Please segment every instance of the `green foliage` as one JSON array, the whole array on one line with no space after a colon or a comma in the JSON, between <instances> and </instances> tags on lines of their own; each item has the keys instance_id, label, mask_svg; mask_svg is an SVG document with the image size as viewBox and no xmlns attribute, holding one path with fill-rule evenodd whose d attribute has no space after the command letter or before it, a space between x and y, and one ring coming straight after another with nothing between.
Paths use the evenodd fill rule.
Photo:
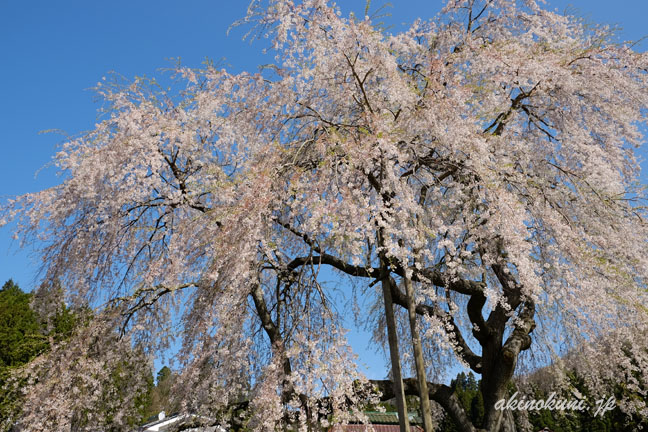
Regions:
<instances>
[{"instance_id":1,"label":"green foliage","mask_svg":"<svg viewBox=\"0 0 648 432\"><path fill-rule=\"evenodd\" d=\"M132 391L128 383L138 378L134 375L141 373L141 369L137 363L128 359L124 359L111 372L111 377L112 383L104 389L104 393L103 397L108 400L117 400L124 402L127 398L128 392ZM137 408L135 412L127 418L127 424L133 427L138 426L149 417L149 412L152 405L152 397L154 388L152 372L149 369L149 376L147 376L147 387L136 395L135 404ZM99 414L107 420L107 424L111 423L115 413L110 410L106 409Z\"/></svg>"},{"instance_id":2,"label":"green foliage","mask_svg":"<svg viewBox=\"0 0 648 432\"><path fill-rule=\"evenodd\" d=\"M177 376L169 367L165 366L159 370L156 377L156 384L151 390L149 404L146 409L146 417L156 416L159 412L164 411L168 414L176 413L180 408L180 404L173 399L171 391L177 377Z\"/></svg>"},{"instance_id":3,"label":"green foliage","mask_svg":"<svg viewBox=\"0 0 648 432\"><path fill-rule=\"evenodd\" d=\"M165 366L158 371L158 373L156 379L156 385L160 386L165 384L168 383L171 378L173 373L171 369L169 367Z\"/></svg>"},{"instance_id":4,"label":"green foliage","mask_svg":"<svg viewBox=\"0 0 648 432\"><path fill-rule=\"evenodd\" d=\"M87 323L92 315L91 311L87 308L76 308L73 310L65 305L64 298L64 292L59 282L58 280L42 283L32 295L30 306L36 315L40 328L41 333L47 336L50 343L55 343L70 339L75 328L82 323Z\"/></svg>"},{"instance_id":5,"label":"green foliage","mask_svg":"<svg viewBox=\"0 0 648 432\"><path fill-rule=\"evenodd\" d=\"M16 382L11 372L12 368L4 367L0 369L0 431L8 431L14 419L15 419L20 415L22 403L20 390L24 385L25 383L21 381Z\"/></svg>"},{"instance_id":6,"label":"green foliage","mask_svg":"<svg viewBox=\"0 0 648 432\"><path fill-rule=\"evenodd\" d=\"M451 386L454 390L456 396L472 422L477 425L481 424L484 414L484 405L482 396L479 387L479 382L471 372L467 375L461 371L451 382ZM444 432L461 432L447 415L441 423L437 430Z\"/></svg>"},{"instance_id":7,"label":"green foliage","mask_svg":"<svg viewBox=\"0 0 648 432\"><path fill-rule=\"evenodd\" d=\"M43 336L38 321L37 316L30 307L31 294L22 292L18 286L10 279L4 285L0 291L0 368L4 368L20 366L30 361L33 357L47 349L47 341Z\"/></svg>"},{"instance_id":8,"label":"green foliage","mask_svg":"<svg viewBox=\"0 0 648 432\"><path fill-rule=\"evenodd\" d=\"M153 373L149 370L149 374L146 379L147 381L146 391L139 394L136 399L137 415L139 418L138 422L140 425L142 421L148 418L152 415L151 412L153 400L153 392L155 388Z\"/></svg>"},{"instance_id":9,"label":"green foliage","mask_svg":"<svg viewBox=\"0 0 648 432\"><path fill-rule=\"evenodd\" d=\"M79 323L79 314L72 311L71 309L65 307L56 313L54 320L53 335L55 343L64 340L65 340L71 337L74 330Z\"/></svg>"},{"instance_id":10,"label":"green foliage","mask_svg":"<svg viewBox=\"0 0 648 432\"><path fill-rule=\"evenodd\" d=\"M46 337L42 334L37 315L30 307L32 295L24 292L10 279L5 283L0 291L0 420L0 430L6 429L11 420L19 415L21 406L20 397L20 389L23 383L14 381L12 377L12 370L26 364L33 358L47 349L48 345Z\"/></svg>"}]
</instances>

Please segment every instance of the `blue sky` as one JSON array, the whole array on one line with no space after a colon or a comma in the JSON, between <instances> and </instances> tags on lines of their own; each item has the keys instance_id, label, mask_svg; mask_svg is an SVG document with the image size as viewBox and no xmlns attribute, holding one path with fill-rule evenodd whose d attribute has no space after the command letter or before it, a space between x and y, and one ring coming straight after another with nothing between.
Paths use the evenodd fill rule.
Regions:
<instances>
[{"instance_id":1,"label":"blue sky","mask_svg":"<svg viewBox=\"0 0 648 432\"><path fill-rule=\"evenodd\" d=\"M4 165L0 171L0 200L54 185L57 179L51 167L34 174L49 162L65 135L40 132L56 128L72 136L92 128L96 121L98 105L90 88L111 70L130 78L137 76L160 76L162 68L171 66L171 59L180 58L183 65L199 66L206 57L223 63L230 71L255 70L257 65L267 62L261 54L264 40L251 44L241 40L244 30L236 27L227 35L229 24L244 16L248 2L244 0L114 0L110 1L66 0L0 0L0 121L0 149ZM648 0L547 0L548 8L563 11L566 7L593 22L622 26L621 39L635 40L648 34L645 18L648 14ZM28 251L19 251L8 229L0 229L0 283L11 277L24 289L31 290L36 283L35 277L38 264ZM392 16L385 19L397 29L419 17L431 17L441 8L442 0L393 0L394 7L388 9ZM354 10L362 14L365 0L339 0L344 12ZM382 360L369 351L371 372L380 373ZM359 351L364 351L366 336L361 333L354 337ZM373 0L374 7L384 2ZM648 49L645 41L639 49Z\"/></svg>"}]
</instances>

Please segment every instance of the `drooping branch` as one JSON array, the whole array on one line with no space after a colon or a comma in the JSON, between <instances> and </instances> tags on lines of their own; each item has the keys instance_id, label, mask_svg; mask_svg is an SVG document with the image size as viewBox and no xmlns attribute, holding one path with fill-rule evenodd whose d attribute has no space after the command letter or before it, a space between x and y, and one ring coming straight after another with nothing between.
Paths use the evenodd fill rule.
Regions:
<instances>
[{"instance_id":1,"label":"drooping branch","mask_svg":"<svg viewBox=\"0 0 648 432\"><path fill-rule=\"evenodd\" d=\"M120 327L120 335L124 336L130 321L137 312L143 309L148 309L152 307L163 297L168 294L191 287L199 286L195 281L172 287L162 285L158 285L154 287L139 288L135 293L127 297L119 297L111 300L108 304L112 307L117 307L121 304L127 304L134 301L135 303L127 308L122 314L124 320Z\"/></svg>"}]
</instances>

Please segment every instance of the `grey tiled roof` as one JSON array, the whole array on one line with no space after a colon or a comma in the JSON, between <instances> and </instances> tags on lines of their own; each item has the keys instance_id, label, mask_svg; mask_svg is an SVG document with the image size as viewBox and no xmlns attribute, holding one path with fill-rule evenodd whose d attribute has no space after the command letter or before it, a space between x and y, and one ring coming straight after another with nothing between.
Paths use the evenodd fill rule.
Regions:
<instances>
[{"instance_id":1,"label":"grey tiled roof","mask_svg":"<svg viewBox=\"0 0 648 432\"><path fill-rule=\"evenodd\" d=\"M398 412L379 412L371 411L363 413L368 417L368 422L375 425L378 424L399 424L398 416ZM413 413L409 413L409 419L411 424L422 424L421 419L417 415Z\"/></svg>"}]
</instances>

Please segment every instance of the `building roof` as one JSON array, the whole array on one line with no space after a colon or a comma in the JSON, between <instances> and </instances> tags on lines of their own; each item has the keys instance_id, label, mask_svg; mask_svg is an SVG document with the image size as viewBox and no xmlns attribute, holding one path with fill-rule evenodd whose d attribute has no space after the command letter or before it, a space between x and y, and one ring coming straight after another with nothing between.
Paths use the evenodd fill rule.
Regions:
<instances>
[{"instance_id":1,"label":"building roof","mask_svg":"<svg viewBox=\"0 0 648 432\"><path fill-rule=\"evenodd\" d=\"M153 419L154 420L140 427L140 431L151 432L162 432L168 430L172 427L174 423L184 419L186 416L175 414L169 416L163 411L157 415L150 418L149 420Z\"/></svg>"},{"instance_id":2,"label":"building roof","mask_svg":"<svg viewBox=\"0 0 648 432\"><path fill-rule=\"evenodd\" d=\"M337 425L332 428L329 432L369 432L373 429L374 432L400 432L400 426L397 424L390 424L386 425L382 424L368 424L364 425L358 424L351 424L347 425ZM410 429L413 432L424 432L419 426L411 426Z\"/></svg>"},{"instance_id":3,"label":"building roof","mask_svg":"<svg viewBox=\"0 0 648 432\"><path fill-rule=\"evenodd\" d=\"M163 411L156 416L151 417L148 423L140 427L137 431L144 432L166 432L176 430L180 426L182 426L182 430L189 432L226 432L225 429L218 425L206 426L193 425L194 421L201 419L205 420L205 418L196 415L178 414L174 414L167 416Z\"/></svg>"},{"instance_id":4,"label":"building roof","mask_svg":"<svg viewBox=\"0 0 648 432\"><path fill-rule=\"evenodd\" d=\"M375 432L400 432L398 413L394 412L382 412L371 411L363 413L367 416L368 424L359 424L337 425L330 429L330 432L368 432L372 430ZM410 428L412 432L423 432L423 429L415 425L422 424L421 420L415 413L409 413L409 418L411 426Z\"/></svg>"},{"instance_id":5,"label":"building roof","mask_svg":"<svg viewBox=\"0 0 648 432\"><path fill-rule=\"evenodd\" d=\"M368 417L368 422L372 424L399 424L398 416L398 412L386 412L368 411L363 413ZM409 417L410 424L422 424L421 419L414 413L409 413L408 417Z\"/></svg>"}]
</instances>

